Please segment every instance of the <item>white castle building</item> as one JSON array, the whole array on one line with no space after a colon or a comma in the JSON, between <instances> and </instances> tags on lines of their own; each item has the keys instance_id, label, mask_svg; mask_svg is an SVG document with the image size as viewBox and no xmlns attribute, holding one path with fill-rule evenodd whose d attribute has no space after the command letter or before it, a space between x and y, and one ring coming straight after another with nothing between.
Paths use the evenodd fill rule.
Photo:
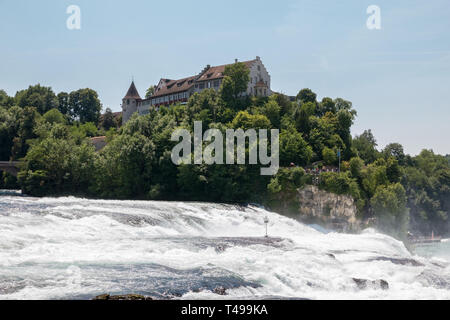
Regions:
<instances>
[{"instance_id":1,"label":"white castle building","mask_svg":"<svg viewBox=\"0 0 450 320\"><path fill-rule=\"evenodd\" d=\"M206 89L212 88L218 91L224 78L224 72L227 65L215 66L208 65L197 75L177 80L165 79L161 79L156 87L153 95L147 99L142 99L139 94L133 81L127 93L122 101L122 120L124 125L128 121L136 111L141 115L149 113L150 108L162 105L170 105L178 103L186 103L190 96L197 92L200 92ZM250 79L246 93L247 95L260 96L265 97L271 95L271 82L270 76L259 56L256 59L243 62L250 71ZM235 63L239 62L236 58Z\"/></svg>"}]
</instances>

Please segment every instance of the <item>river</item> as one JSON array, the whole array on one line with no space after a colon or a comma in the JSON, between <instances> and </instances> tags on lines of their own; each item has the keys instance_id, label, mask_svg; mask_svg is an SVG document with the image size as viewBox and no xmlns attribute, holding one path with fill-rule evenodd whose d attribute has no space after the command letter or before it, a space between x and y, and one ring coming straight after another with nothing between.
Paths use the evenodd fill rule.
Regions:
<instances>
[{"instance_id":1,"label":"river","mask_svg":"<svg viewBox=\"0 0 450 320\"><path fill-rule=\"evenodd\" d=\"M0 193L0 299L89 299L103 293L118 294L135 293L161 298L192 299L292 299L450 299L450 276L449 243L418 248L415 254L410 253L401 242L372 230L367 230L358 235L331 233L325 234L289 218L255 207L244 208L231 205L200 203L137 201L88 200L71 197L59 198L35 198L22 196L17 192L4 192ZM269 238L265 238L264 219L267 215L269 221L268 226ZM227 296L214 293L215 288L226 288ZM379 287L381 278L389 284L389 289Z\"/></svg>"}]
</instances>

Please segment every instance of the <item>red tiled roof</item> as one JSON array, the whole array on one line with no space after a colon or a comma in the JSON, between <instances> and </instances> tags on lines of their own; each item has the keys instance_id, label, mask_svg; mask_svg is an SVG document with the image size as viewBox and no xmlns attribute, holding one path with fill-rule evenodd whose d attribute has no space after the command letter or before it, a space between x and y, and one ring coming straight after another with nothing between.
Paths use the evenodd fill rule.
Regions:
<instances>
[{"instance_id":1,"label":"red tiled roof","mask_svg":"<svg viewBox=\"0 0 450 320\"><path fill-rule=\"evenodd\" d=\"M133 80L128 91L124 99L141 99L141 98L135 86L134 82Z\"/></svg>"},{"instance_id":2,"label":"red tiled roof","mask_svg":"<svg viewBox=\"0 0 450 320\"><path fill-rule=\"evenodd\" d=\"M90 138L91 143L93 144L97 152L98 151L99 151L105 147L107 143L107 137L105 136L101 136L97 137L94 137Z\"/></svg>"},{"instance_id":3,"label":"red tiled roof","mask_svg":"<svg viewBox=\"0 0 450 320\"><path fill-rule=\"evenodd\" d=\"M101 141L106 140L106 136L99 136L97 137L93 137L92 136L91 141Z\"/></svg>"},{"instance_id":4,"label":"red tiled roof","mask_svg":"<svg viewBox=\"0 0 450 320\"><path fill-rule=\"evenodd\" d=\"M156 91L154 94L151 98L168 95L168 94L172 94L186 91L191 88L194 84L196 76L190 76L192 77L185 78L178 80L160 79L165 82L165 85L161 88L156 87Z\"/></svg>"},{"instance_id":5,"label":"red tiled roof","mask_svg":"<svg viewBox=\"0 0 450 320\"><path fill-rule=\"evenodd\" d=\"M198 81L205 81L209 80L220 79L224 77L224 75L225 67L232 64L226 64L228 65L223 65L219 66L211 67L204 72L197 80ZM251 61L247 61L243 62L249 69L251 66L256 60L249 60Z\"/></svg>"},{"instance_id":6,"label":"red tiled roof","mask_svg":"<svg viewBox=\"0 0 450 320\"><path fill-rule=\"evenodd\" d=\"M177 93L186 91L190 89L194 85L196 81L204 81L220 79L224 77L225 67L232 64L228 64L226 65L216 66L210 67L206 69L199 75L186 78L178 80L162 79L160 80L166 83L162 88L157 88L155 94L149 99L156 97L164 96ZM243 62L249 69L256 60L251 60L249 61L245 61Z\"/></svg>"}]
</instances>

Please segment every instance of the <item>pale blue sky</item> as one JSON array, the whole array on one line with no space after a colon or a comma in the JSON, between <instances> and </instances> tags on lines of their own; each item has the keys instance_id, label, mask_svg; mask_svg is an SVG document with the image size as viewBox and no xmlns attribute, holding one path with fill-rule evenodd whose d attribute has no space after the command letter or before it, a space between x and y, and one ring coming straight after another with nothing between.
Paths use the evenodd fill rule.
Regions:
<instances>
[{"instance_id":1,"label":"pale blue sky","mask_svg":"<svg viewBox=\"0 0 450 320\"><path fill-rule=\"evenodd\" d=\"M381 147L390 142L401 142L409 153L416 154L423 148L431 148L440 153L450 153L449 131L450 109L450 2L446 0L419 1L415 0L294 1L231 0L225 1L158 1L130 0L126 1L74 0L0 0L0 86L10 94L36 83L52 87L55 92L70 91L86 87L97 89L104 106L119 112L121 99L128 89L132 75L142 96L149 84L156 84L161 77L179 78L198 73L207 64L215 65L233 62L235 57L245 61L260 55L272 77L272 89L294 96L300 88L309 87L320 96L341 97L352 101L359 114L353 129L355 135L371 127ZM71 31L66 28L66 8L73 3L81 8L81 30ZM381 8L382 30L370 30L366 29L367 7L373 4Z\"/></svg>"}]
</instances>

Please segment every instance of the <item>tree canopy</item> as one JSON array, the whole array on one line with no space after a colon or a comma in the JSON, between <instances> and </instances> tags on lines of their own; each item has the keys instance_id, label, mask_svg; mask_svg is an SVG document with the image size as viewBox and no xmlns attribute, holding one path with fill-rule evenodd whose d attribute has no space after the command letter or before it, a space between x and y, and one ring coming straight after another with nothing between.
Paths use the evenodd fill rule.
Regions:
<instances>
[{"instance_id":1,"label":"tree canopy","mask_svg":"<svg viewBox=\"0 0 450 320\"><path fill-rule=\"evenodd\" d=\"M274 93L271 97L253 98L241 94L247 90L249 72L244 63L237 63L226 67L222 86L219 91L208 89L191 96L187 103L151 109L147 116L134 115L122 128L109 107L100 119L101 103L97 93L89 88L55 95L51 88L35 85L19 92L12 98L0 89L0 161L24 159L25 164L18 176L18 181L4 173L0 174L0 186L13 186L18 182L25 192L32 195L50 195L73 194L92 197L138 199L190 200L230 202L255 202L267 205L282 213L296 214L300 205L296 200L296 190L317 180L311 169L318 170L327 165L335 169L319 173L318 185L322 190L352 197L355 201L361 219L372 222L374 226L402 238L408 229L425 234L435 231L441 233L449 233L450 187L450 156L437 155L431 150L425 150L416 156L407 155L400 143L391 143L379 151L376 139L370 129L355 137L351 137L351 127L357 115L351 102L344 99L325 97L318 103L316 93L309 89L302 89L293 101L284 95ZM281 169L275 176L269 177L260 175L261 165L210 165L206 164L174 166L171 159L171 151L176 144L170 138L175 129L183 128L193 133L195 121L203 121L203 132L214 127L224 134L227 129L280 129L279 153ZM90 138L105 134L108 144L100 151L96 153ZM337 170L339 149L341 153L341 172ZM246 156L250 155L249 141L245 140ZM205 141L202 148L207 148L209 142Z\"/></svg>"}]
</instances>

